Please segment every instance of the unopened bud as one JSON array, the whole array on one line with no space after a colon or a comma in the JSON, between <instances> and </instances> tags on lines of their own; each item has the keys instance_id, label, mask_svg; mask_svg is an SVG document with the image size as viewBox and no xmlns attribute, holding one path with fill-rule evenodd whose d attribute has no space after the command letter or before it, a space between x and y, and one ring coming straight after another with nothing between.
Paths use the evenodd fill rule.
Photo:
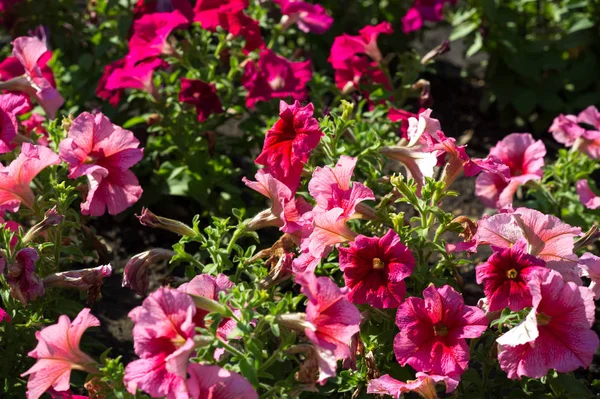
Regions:
<instances>
[{"instance_id":1,"label":"unopened bud","mask_svg":"<svg viewBox=\"0 0 600 399\"><path fill-rule=\"evenodd\" d=\"M575 243L573 252L576 252L596 242L600 237L600 231L596 225L594 225L577 241Z\"/></svg>"},{"instance_id":2,"label":"unopened bud","mask_svg":"<svg viewBox=\"0 0 600 399\"><path fill-rule=\"evenodd\" d=\"M70 116L64 116L61 123L62 127L66 134L67 133L68 133L72 124L73 120L73 115L71 114L68 115Z\"/></svg>"},{"instance_id":3,"label":"unopened bud","mask_svg":"<svg viewBox=\"0 0 600 399\"><path fill-rule=\"evenodd\" d=\"M144 296L147 294L149 286L148 271L151 265L155 264L161 261L169 260L177 253L167 249L155 248L136 255L129 260L124 270L122 286L131 288L133 290L139 295Z\"/></svg>"},{"instance_id":4,"label":"unopened bud","mask_svg":"<svg viewBox=\"0 0 600 399\"><path fill-rule=\"evenodd\" d=\"M431 61L438 56L443 54L449 51L450 49L450 43L448 40L444 40L441 44L437 46L430 51L424 56L423 57L420 62L423 65L425 65Z\"/></svg>"},{"instance_id":5,"label":"unopened bud","mask_svg":"<svg viewBox=\"0 0 600 399\"><path fill-rule=\"evenodd\" d=\"M56 206L55 206L47 211L46 212L44 218L42 221L32 227L23 238L23 243L28 243L40 234L51 227L56 226L60 224L65 217L56 211Z\"/></svg>"},{"instance_id":6,"label":"unopened bud","mask_svg":"<svg viewBox=\"0 0 600 399\"><path fill-rule=\"evenodd\" d=\"M255 217L248 223L247 228L248 231L255 231L267 227L271 226L275 227L279 227L283 225L281 219L272 212L271 208L262 211L255 215Z\"/></svg>"},{"instance_id":7,"label":"unopened bud","mask_svg":"<svg viewBox=\"0 0 600 399\"><path fill-rule=\"evenodd\" d=\"M185 224L176 220L158 216L154 214L148 209L144 207L141 215L136 215L141 224L148 227L164 229L175 233L180 235L194 238L198 235L192 228Z\"/></svg>"},{"instance_id":8,"label":"unopened bud","mask_svg":"<svg viewBox=\"0 0 600 399\"><path fill-rule=\"evenodd\" d=\"M288 314L283 314L276 317L276 322L288 328L301 331L308 329L312 331L316 331L316 327L311 323L306 320L306 313L286 313Z\"/></svg>"},{"instance_id":9,"label":"unopened bud","mask_svg":"<svg viewBox=\"0 0 600 399\"><path fill-rule=\"evenodd\" d=\"M341 100L342 114L341 118L343 119L341 120L347 121L351 119L353 111L354 111L354 104L345 100Z\"/></svg>"}]
</instances>

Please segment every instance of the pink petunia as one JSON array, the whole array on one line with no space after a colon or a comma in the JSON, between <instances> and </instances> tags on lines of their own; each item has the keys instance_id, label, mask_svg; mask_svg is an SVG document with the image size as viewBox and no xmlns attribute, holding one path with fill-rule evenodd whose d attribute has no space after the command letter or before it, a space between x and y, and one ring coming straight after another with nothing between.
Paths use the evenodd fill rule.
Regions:
<instances>
[{"instance_id":1,"label":"pink petunia","mask_svg":"<svg viewBox=\"0 0 600 399\"><path fill-rule=\"evenodd\" d=\"M186 381L189 358L194 349L195 325L193 321L196 311L193 301L187 294L169 288L160 288L145 299L142 305L133 309L129 314L135 325L133 329L134 347L135 353L141 358L128 364L125 370L124 382L127 389L132 395L139 389L156 398L165 396L169 399L190 399L186 386Z\"/></svg>"},{"instance_id":2,"label":"pink petunia","mask_svg":"<svg viewBox=\"0 0 600 399\"><path fill-rule=\"evenodd\" d=\"M0 322L10 322L11 320L10 316L8 314L4 309L0 308Z\"/></svg>"},{"instance_id":3,"label":"pink petunia","mask_svg":"<svg viewBox=\"0 0 600 399\"><path fill-rule=\"evenodd\" d=\"M335 208L326 212L314 214L312 229L309 236L302 240L301 247L302 252L306 251L319 260L327 256L332 251L334 246L341 243L353 241L357 235L347 225L347 219L343 217L343 208Z\"/></svg>"},{"instance_id":4,"label":"pink petunia","mask_svg":"<svg viewBox=\"0 0 600 399\"><path fill-rule=\"evenodd\" d=\"M70 374L73 369L82 370L89 373L97 372L96 363L93 359L80 350L79 346L83 333L89 328L101 325L97 318L90 314L90 309L84 308L72 322L67 315L60 315L58 323L45 328L35 333L39 345L27 355L38 360L29 370L22 374L23 377L29 375L27 386L27 399L38 399L43 393L52 388L56 391L61 392L70 390Z\"/></svg>"},{"instance_id":5,"label":"pink petunia","mask_svg":"<svg viewBox=\"0 0 600 399\"><path fill-rule=\"evenodd\" d=\"M120 90L125 89L136 89L146 91L156 99L158 98L158 92L152 80L153 74L156 69L167 67L167 65L163 60L156 58L142 61L134 65L125 62L122 66L114 68L108 77L104 89L109 93L116 93Z\"/></svg>"},{"instance_id":6,"label":"pink petunia","mask_svg":"<svg viewBox=\"0 0 600 399\"><path fill-rule=\"evenodd\" d=\"M596 209L600 207L600 196L594 193L591 189L587 180L583 179L576 183L576 190L580 200L585 207L589 209Z\"/></svg>"},{"instance_id":7,"label":"pink petunia","mask_svg":"<svg viewBox=\"0 0 600 399\"><path fill-rule=\"evenodd\" d=\"M578 257L574 253L574 247L575 237L581 234L581 229L564 223L558 218L551 215L546 215L536 210L525 208L519 208L507 210L502 213L489 217L480 220L475 238L478 245L487 244L507 249L521 239L525 239L527 243L527 252L545 261L547 267L559 271L567 280L579 282L579 274L577 265Z\"/></svg>"},{"instance_id":8,"label":"pink petunia","mask_svg":"<svg viewBox=\"0 0 600 399\"><path fill-rule=\"evenodd\" d=\"M418 119L418 115L408 111L401 109L390 108L388 112L388 118L393 122L401 122L401 137L407 139L408 139L408 135L409 119L412 118ZM419 114L426 110L424 109L420 109Z\"/></svg>"},{"instance_id":9,"label":"pink petunia","mask_svg":"<svg viewBox=\"0 0 600 399\"><path fill-rule=\"evenodd\" d=\"M206 83L200 80L193 79L181 78L181 89L179 93L179 101L185 103L191 104L195 107L199 122L205 122L211 114L219 114L224 112L222 106L221 102L217 94L215 85Z\"/></svg>"},{"instance_id":10,"label":"pink petunia","mask_svg":"<svg viewBox=\"0 0 600 399\"><path fill-rule=\"evenodd\" d=\"M274 2L280 5L283 16L281 23L283 30L295 23L298 25L299 29L306 33L311 32L317 34L323 34L332 26L334 19L328 15L325 9L320 4L313 4L300 0L274 0Z\"/></svg>"},{"instance_id":11,"label":"pink petunia","mask_svg":"<svg viewBox=\"0 0 600 399\"><path fill-rule=\"evenodd\" d=\"M32 145L28 143L24 143L21 148L20 155L7 166L0 165L0 215L6 210L16 212L22 204L30 208L34 207L35 199L34 194L30 187L30 183L42 170L51 165L59 164L60 160L57 154L47 147Z\"/></svg>"},{"instance_id":12,"label":"pink petunia","mask_svg":"<svg viewBox=\"0 0 600 399\"><path fill-rule=\"evenodd\" d=\"M555 140L563 144L587 155L593 159L600 159L600 113L595 106L589 106L578 115L564 115L562 114L555 118L549 130L553 135Z\"/></svg>"},{"instance_id":13,"label":"pink petunia","mask_svg":"<svg viewBox=\"0 0 600 399\"><path fill-rule=\"evenodd\" d=\"M523 238L509 248L502 248L492 247L495 251L486 262L476 267L477 284L483 284L484 291L488 302L488 311L502 310L507 307L516 312L531 306L532 297L527 284L533 274L545 267L545 262L527 253L527 242Z\"/></svg>"},{"instance_id":14,"label":"pink petunia","mask_svg":"<svg viewBox=\"0 0 600 399\"><path fill-rule=\"evenodd\" d=\"M187 382L187 388L192 399L258 399L258 394L250 383L238 373L232 372L216 365L208 365L192 364L189 368L190 377Z\"/></svg>"},{"instance_id":15,"label":"pink petunia","mask_svg":"<svg viewBox=\"0 0 600 399\"><path fill-rule=\"evenodd\" d=\"M275 98L282 99L292 98L294 100L305 100L308 96L307 83L312 79L312 69L310 60L302 62L292 62L269 49L265 49L260 52L258 62L248 61L245 65L242 80L242 84L248 91L246 99L246 106L250 108L254 108L257 102L268 101Z\"/></svg>"},{"instance_id":16,"label":"pink petunia","mask_svg":"<svg viewBox=\"0 0 600 399\"><path fill-rule=\"evenodd\" d=\"M476 195L486 206L500 208L512 203L513 197L518 187L530 181L541 180L546 152L545 146L541 140L535 141L530 133L512 133L499 142L490 151L490 156L494 156L508 166L510 173L508 181L499 174L485 171L478 176L476 182Z\"/></svg>"},{"instance_id":17,"label":"pink petunia","mask_svg":"<svg viewBox=\"0 0 600 399\"><path fill-rule=\"evenodd\" d=\"M43 116L34 112L29 118L21 122L22 126L26 129L25 135L32 138L34 133L39 136L42 136L37 138L37 143L44 146L48 146L49 142L48 133L43 124L47 119Z\"/></svg>"},{"instance_id":18,"label":"pink petunia","mask_svg":"<svg viewBox=\"0 0 600 399\"><path fill-rule=\"evenodd\" d=\"M39 256L36 250L32 248L22 248L15 256L15 261L7 266L7 282L10 287L10 291L11 295L25 305L44 294L44 287L42 281L36 272L35 264L38 260Z\"/></svg>"},{"instance_id":19,"label":"pink petunia","mask_svg":"<svg viewBox=\"0 0 600 399\"><path fill-rule=\"evenodd\" d=\"M555 118L549 129L556 141L563 144L568 147L573 146L577 139L585 133L585 129L578 124L577 116L571 115L565 115L561 114Z\"/></svg>"},{"instance_id":20,"label":"pink petunia","mask_svg":"<svg viewBox=\"0 0 600 399\"><path fill-rule=\"evenodd\" d=\"M99 81L95 92L96 96L107 101L114 107L116 107L120 101L122 95L124 90L122 88L112 89L107 89L108 82L114 71L120 69L124 68L125 64L125 59L119 59L108 64L104 66L104 71Z\"/></svg>"},{"instance_id":21,"label":"pink petunia","mask_svg":"<svg viewBox=\"0 0 600 399\"><path fill-rule=\"evenodd\" d=\"M448 376L432 375L426 373L416 372L416 380L410 380L405 382L399 381L386 374L378 378L370 380L367 387L367 393L372 394L389 395L397 399L403 398L405 393L414 392L426 399L438 399L436 385L443 383L446 387L446 393L452 393L457 387L460 380Z\"/></svg>"},{"instance_id":22,"label":"pink petunia","mask_svg":"<svg viewBox=\"0 0 600 399\"><path fill-rule=\"evenodd\" d=\"M595 299L600 298L600 257L594 255L590 253L585 253L580 257L579 261L579 265L581 269L581 275L586 277L590 279L591 281L589 288L593 293Z\"/></svg>"},{"instance_id":23,"label":"pink petunia","mask_svg":"<svg viewBox=\"0 0 600 399\"><path fill-rule=\"evenodd\" d=\"M349 346L352 336L359 331L360 315L358 310L346 297L333 280L328 277L317 277L311 272L296 275L296 283L301 284L301 292L309 299L306 308L306 320L311 326L305 329L306 336L310 339L317 351L319 358L319 369L320 373L318 381L323 385L327 378L335 376L337 360L349 358L351 354Z\"/></svg>"},{"instance_id":24,"label":"pink petunia","mask_svg":"<svg viewBox=\"0 0 600 399\"><path fill-rule=\"evenodd\" d=\"M344 211L340 217L349 218L354 215L357 204L365 200L374 200L375 198L371 189L358 182L351 183L351 178L358 159L346 156L341 156L334 168L328 167L317 167L314 172L308 186L311 196L315 199L317 204L313 211L316 213L323 213L335 208L340 208Z\"/></svg>"},{"instance_id":25,"label":"pink petunia","mask_svg":"<svg viewBox=\"0 0 600 399\"><path fill-rule=\"evenodd\" d=\"M406 290L403 280L411 274L415 266L415 260L412 254L400 240L399 236L391 229L382 237L369 237L358 235L348 248L339 247L339 265L344 274L345 285L349 288L348 299L355 304L368 304L377 308L396 308L403 302Z\"/></svg>"},{"instance_id":26,"label":"pink petunia","mask_svg":"<svg viewBox=\"0 0 600 399\"><path fill-rule=\"evenodd\" d=\"M595 351L599 344L598 336L591 330L595 317L595 308L592 291L585 287L580 287L571 282L565 282L557 272L550 270L545 270L530 280L529 285L533 298L533 308L523 322L498 338L499 350L498 358L501 367L512 380L526 376L532 378L540 378L546 375L550 368L562 373L573 371L580 367L587 367L591 364Z\"/></svg>"},{"instance_id":27,"label":"pink petunia","mask_svg":"<svg viewBox=\"0 0 600 399\"><path fill-rule=\"evenodd\" d=\"M189 23L186 17L177 10L171 12L167 12L146 14L134 22L133 29L133 34L129 41L129 52L126 58L126 62L131 65L143 60L156 57L162 55L170 55L174 51L168 41L168 39L173 30L180 29L185 29Z\"/></svg>"},{"instance_id":28,"label":"pink petunia","mask_svg":"<svg viewBox=\"0 0 600 399\"><path fill-rule=\"evenodd\" d=\"M294 194L299 184L303 167L313 151L317 146L323 134L319 127L318 121L313 117L314 107L312 102L303 107L298 101L291 105L281 101L280 106L279 119L267 133L265 139L263 150L254 162L265 166L271 175L286 185Z\"/></svg>"},{"instance_id":29,"label":"pink petunia","mask_svg":"<svg viewBox=\"0 0 600 399\"><path fill-rule=\"evenodd\" d=\"M11 143L17 135L18 129L17 115L27 109L28 105L25 99L21 96L9 93L9 94L0 95L0 154L6 153L12 151L15 146Z\"/></svg>"},{"instance_id":30,"label":"pink petunia","mask_svg":"<svg viewBox=\"0 0 600 399\"><path fill-rule=\"evenodd\" d=\"M192 20L194 16L193 8L189 0L137 0L133 12L133 17L134 21L139 19L148 14L157 13L164 13L171 12L176 10L185 16L188 21Z\"/></svg>"},{"instance_id":31,"label":"pink petunia","mask_svg":"<svg viewBox=\"0 0 600 399\"><path fill-rule=\"evenodd\" d=\"M487 329L488 321L483 311L476 307L465 305L462 296L448 285L438 288L431 285L423 291L424 299L413 297L407 298L405 302L399 306L396 318L396 323L400 330L394 341L394 352L399 363L403 366L408 364L417 371L448 376L455 378L466 370L470 356L466 338L477 338Z\"/></svg>"},{"instance_id":32,"label":"pink petunia","mask_svg":"<svg viewBox=\"0 0 600 399\"><path fill-rule=\"evenodd\" d=\"M60 143L60 155L63 160L69 163L69 178L75 179L84 175L88 177L89 189L86 201L80 205L83 215L102 216L108 207L109 214L114 215L123 211L135 203L141 196L142 190L135 175L129 169L141 160L144 150L139 148L139 142L131 132L111 123L109 119L101 113L95 115L85 112L74 119L68 133L68 137Z\"/></svg>"},{"instance_id":33,"label":"pink petunia","mask_svg":"<svg viewBox=\"0 0 600 399\"><path fill-rule=\"evenodd\" d=\"M36 37L18 37L12 42L13 46L13 55L20 64L22 69L16 68L21 74L9 80L2 82L2 89L21 91L35 98L42 107L49 118L54 119L57 110L63 105L64 101L56 89L51 72L49 76L44 67L51 58L52 54L41 40Z\"/></svg>"},{"instance_id":34,"label":"pink petunia","mask_svg":"<svg viewBox=\"0 0 600 399\"><path fill-rule=\"evenodd\" d=\"M412 7L408 11L406 15L402 18L403 32L407 34L421 29L425 21L438 22L443 19L443 8L446 3L456 4L458 0L415 0Z\"/></svg>"}]
</instances>

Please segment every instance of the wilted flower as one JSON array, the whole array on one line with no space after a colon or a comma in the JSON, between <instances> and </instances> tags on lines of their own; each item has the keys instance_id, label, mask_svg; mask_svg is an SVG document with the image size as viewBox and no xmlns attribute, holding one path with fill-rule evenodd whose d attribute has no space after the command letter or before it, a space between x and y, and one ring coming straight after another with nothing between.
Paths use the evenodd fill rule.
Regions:
<instances>
[{"instance_id":1,"label":"wilted flower","mask_svg":"<svg viewBox=\"0 0 600 399\"><path fill-rule=\"evenodd\" d=\"M19 209L21 203L30 208L34 207L35 198L30 186L31 181L44 169L51 165L59 164L60 160L57 154L47 147L32 145L28 143L23 143L19 156L7 166L0 165L0 214L5 210L15 212Z\"/></svg>"},{"instance_id":2,"label":"wilted flower","mask_svg":"<svg viewBox=\"0 0 600 399\"><path fill-rule=\"evenodd\" d=\"M13 140L17 135L18 129L17 114L18 114L27 109L28 105L25 99L21 96L9 93L9 94L0 95L0 154L6 153L11 151L15 145L11 144Z\"/></svg>"},{"instance_id":3,"label":"wilted flower","mask_svg":"<svg viewBox=\"0 0 600 399\"><path fill-rule=\"evenodd\" d=\"M251 384L243 377L237 373L229 371L216 365L208 365L192 364L189 368L190 377L187 382L187 388L192 399L232 399L237 398L242 399L258 399L258 395Z\"/></svg>"},{"instance_id":4,"label":"wilted flower","mask_svg":"<svg viewBox=\"0 0 600 399\"><path fill-rule=\"evenodd\" d=\"M348 299L355 304L369 304L374 307L381 308L395 308L403 301L406 290L403 280L411 274L415 266L415 261L413 256L394 231L390 229L383 237L369 237L358 235L348 248L339 247L339 260L340 268L344 273L344 278L346 285L350 290L348 294Z\"/></svg>"},{"instance_id":5,"label":"wilted flower","mask_svg":"<svg viewBox=\"0 0 600 399\"><path fill-rule=\"evenodd\" d=\"M206 83L200 80L194 79L181 78L181 89L179 93L179 101L193 105L195 107L199 122L204 122L212 114L218 114L223 113L223 110L221 102L217 94L215 85Z\"/></svg>"},{"instance_id":6,"label":"wilted flower","mask_svg":"<svg viewBox=\"0 0 600 399\"><path fill-rule=\"evenodd\" d=\"M294 100L304 100L308 97L307 84L312 77L312 70L310 60L302 62L292 62L269 49L265 49L260 52L258 62L248 61L245 65L242 80L242 84L248 91L246 99L246 107L253 108L259 101L268 101L275 98L284 99L291 98Z\"/></svg>"},{"instance_id":7,"label":"wilted flower","mask_svg":"<svg viewBox=\"0 0 600 399\"><path fill-rule=\"evenodd\" d=\"M576 185L576 191L579 196L580 200L585 207L589 209L596 209L600 207L600 196L594 193L589 186L589 182L585 179L577 182Z\"/></svg>"},{"instance_id":8,"label":"wilted flower","mask_svg":"<svg viewBox=\"0 0 600 399\"><path fill-rule=\"evenodd\" d=\"M475 307L465 305L462 296L448 285L438 288L431 285L423 291L424 299L413 297L407 298L405 302L400 305L396 317L396 323L400 330L394 341L394 352L399 363L403 366L408 364L418 371L440 375L444 375L455 378L467 369L470 355L466 338L477 338L487 329L488 321L483 311Z\"/></svg>"},{"instance_id":9,"label":"wilted flower","mask_svg":"<svg viewBox=\"0 0 600 399\"><path fill-rule=\"evenodd\" d=\"M79 346L82 335L89 328L101 325L97 318L90 314L90 309L84 308L72 322L67 315L60 315L58 323L44 328L36 333L38 344L34 350L27 354L37 360L36 364L23 374L23 377L29 375L27 386L27 399L38 399L43 393L52 388L58 392L70 391L70 374L73 369L85 371L89 373L97 372L96 363L93 359L80 350Z\"/></svg>"},{"instance_id":10,"label":"wilted flower","mask_svg":"<svg viewBox=\"0 0 600 399\"><path fill-rule=\"evenodd\" d=\"M194 348L195 325L193 319L196 312L196 308L191 298L184 293L175 290L164 288L160 288L145 299L142 305L133 309L129 314L135 325L133 329L134 346L135 352L140 358L128 364L125 370L124 383L130 393L135 394L138 388L156 398L165 396L169 399L190 399L186 386L186 381L189 358Z\"/></svg>"},{"instance_id":11,"label":"wilted flower","mask_svg":"<svg viewBox=\"0 0 600 399\"><path fill-rule=\"evenodd\" d=\"M112 266L110 265L103 265L93 268L89 268L77 270L73 270L51 274L47 276L43 279L44 288L64 287L65 288L74 288L85 291L93 291L98 290L103 283L103 279L111 276L112 272Z\"/></svg>"},{"instance_id":12,"label":"wilted flower","mask_svg":"<svg viewBox=\"0 0 600 399\"><path fill-rule=\"evenodd\" d=\"M64 218L64 216L57 212L56 206L55 206L45 212L44 219L29 229L29 230L22 240L24 243L28 243L40 234L45 231L51 227L56 226L60 224Z\"/></svg>"},{"instance_id":13,"label":"wilted flower","mask_svg":"<svg viewBox=\"0 0 600 399\"><path fill-rule=\"evenodd\" d=\"M10 294L25 305L29 302L44 294L44 287L42 281L36 272L35 263L38 260L39 256L36 250L32 248L22 248L16 255L13 263L7 265L7 282L10 287Z\"/></svg>"},{"instance_id":14,"label":"wilted flower","mask_svg":"<svg viewBox=\"0 0 600 399\"><path fill-rule=\"evenodd\" d=\"M595 351L599 344L598 336L591 330L595 317L595 308L592 291L585 287L580 287L571 282L565 282L557 271L543 270L528 283L533 299L533 308L522 323L497 339L499 346L498 360L502 369L507 372L509 378L516 379L525 376L532 378L540 378L546 375L550 368L562 373L573 371L580 367L587 367L591 364Z\"/></svg>"},{"instance_id":15,"label":"wilted flower","mask_svg":"<svg viewBox=\"0 0 600 399\"><path fill-rule=\"evenodd\" d=\"M81 211L83 215L102 216L108 208L109 214L115 215L123 211L135 203L141 196L142 190L135 175L129 169L141 160L143 156L143 150L139 148L139 142L131 132L113 124L107 117L100 113L95 115L85 112L74 119L70 128L68 137L60 142L60 155L62 159L69 163L69 178L73 179L86 175L88 179L89 189L86 201L81 204Z\"/></svg>"},{"instance_id":16,"label":"wilted flower","mask_svg":"<svg viewBox=\"0 0 600 399\"><path fill-rule=\"evenodd\" d=\"M183 236L196 237L197 233L190 227L183 223L176 220L158 216L153 213L147 208L143 207L141 215L136 215L136 216L142 225L153 228L159 228L170 231Z\"/></svg>"},{"instance_id":17,"label":"wilted flower","mask_svg":"<svg viewBox=\"0 0 600 399\"><path fill-rule=\"evenodd\" d=\"M404 397L403 395L410 392L414 392L423 398L428 399L438 399L436 385L443 383L446 387L446 393L451 393L457 388L459 381L458 375L455 378L443 375L438 375L416 372L416 380L409 380L405 382L399 381L386 374L378 378L370 380L367 389L367 393L372 394L376 394L389 395L397 399Z\"/></svg>"},{"instance_id":18,"label":"wilted flower","mask_svg":"<svg viewBox=\"0 0 600 399\"><path fill-rule=\"evenodd\" d=\"M148 270L152 265L158 262L171 259L176 253L168 249L154 248L153 249L137 254L130 259L124 268L122 286L131 288L133 290L139 295L144 296L147 294L149 285Z\"/></svg>"},{"instance_id":19,"label":"wilted flower","mask_svg":"<svg viewBox=\"0 0 600 399\"><path fill-rule=\"evenodd\" d=\"M425 21L437 22L443 20L443 8L446 3L456 4L458 0L415 0L412 7L408 11L406 15L402 18L403 30L405 34L421 29Z\"/></svg>"},{"instance_id":20,"label":"wilted flower","mask_svg":"<svg viewBox=\"0 0 600 399\"><path fill-rule=\"evenodd\" d=\"M282 14L284 15L281 21L282 30L286 29L294 23L298 25L299 29L306 33L311 32L317 34L323 34L330 28L334 21L334 19L328 15L325 9L320 4L313 4L300 0L274 0L274 2L280 5Z\"/></svg>"}]
</instances>

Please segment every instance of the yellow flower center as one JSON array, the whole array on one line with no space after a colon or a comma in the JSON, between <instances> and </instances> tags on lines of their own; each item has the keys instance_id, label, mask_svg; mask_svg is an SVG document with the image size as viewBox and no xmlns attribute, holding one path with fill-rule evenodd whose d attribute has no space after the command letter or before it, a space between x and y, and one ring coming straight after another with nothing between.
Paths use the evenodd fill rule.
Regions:
<instances>
[{"instance_id":1,"label":"yellow flower center","mask_svg":"<svg viewBox=\"0 0 600 399\"><path fill-rule=\"evenodd\" d=\"M434 324L433 328L434 334L435 336L440 337L447 336L448 334L448 328L443 323L439 322L435 324Z\"/></svg>"},{"instance_id":2,"label":"yellow flower center","mask_svg":"<svg viewBox=\"0 0 600 399\"><path fill-rule=\"evenodd\" d=\"M506 274L508 279L514 279L518 277L518 272L515 268L508 270Z\"/></svg>"},{"instance_id":3,"label":"yellow flower center","mask_svg":"<svg viewBox=\"0 0 600 399\"><path fill-rule=\"evenodd\" d=\"M543 326L548 325L551 319L551 317L546 315L542 313L538 313L536 316L537 322L538 325Z\"/></svg>"},{"instance_id":4,"label":"yellow flower center","mask_svg":"<svg viewBox=\"0 0 600 399\"><path fill-rule=\"evenodd\" d=\"M380 270L384 268L385 267L385 263L380 259L378 258L374 258L373 261L373 268L377 270Z\"/></svg>"}]
</instances>

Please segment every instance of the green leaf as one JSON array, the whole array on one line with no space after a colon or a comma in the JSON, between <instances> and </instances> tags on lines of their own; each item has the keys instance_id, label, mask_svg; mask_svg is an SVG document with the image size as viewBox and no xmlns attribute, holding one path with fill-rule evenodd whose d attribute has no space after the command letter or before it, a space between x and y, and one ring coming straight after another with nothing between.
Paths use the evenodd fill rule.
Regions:
<instances>
[{"instance_id":1,"label":"green leaf","mask_svg":"<svg viewBox=\"0 0 600 399\"><path fill-rule=\"evenodd\" d=\"M567 33L573 33L582 30L588 29L594 27L594 22L587 18L582 18L578 20L568 29Z\"/></svg>"},{"instance_id":2,"label":"green leaf","mask_svg":"<svg viewBox=\"0 0 600 399\"><path fill-rule=\"evenodd\" d=\"M468 35L478 28L479 24L476 22L467 22L465 23L460 25L453 29L453 30L449 38L450 41L454 41L458 39L462 38Z\"/></svg>"},{"instance_id":3,"label":"green leaf","mask_svg":"<svg viewBox=\"0 0 600 399\"><path fill-rule=\"evenodd\" d=\"M475 39L473 43L468 49L466 52L466 57L470 57L480 51L483 45L483 41L482 36L480 32L476 32L475 37Z\"/></svg>"},{"instance_id":4,"label":"green leaf","mask_svg":"<svg viewBox=\"0 0 600 399\"><path fill-rule=\"evenodd\" d=\"M247 358L242 358L244 359L240 359L239 366L240 366L240 370L244 377L246 377L253 385L257 386L259 383L257 376L257 371L256 367L252 364L250 362Z\"/></svg>"}]
</instances>

